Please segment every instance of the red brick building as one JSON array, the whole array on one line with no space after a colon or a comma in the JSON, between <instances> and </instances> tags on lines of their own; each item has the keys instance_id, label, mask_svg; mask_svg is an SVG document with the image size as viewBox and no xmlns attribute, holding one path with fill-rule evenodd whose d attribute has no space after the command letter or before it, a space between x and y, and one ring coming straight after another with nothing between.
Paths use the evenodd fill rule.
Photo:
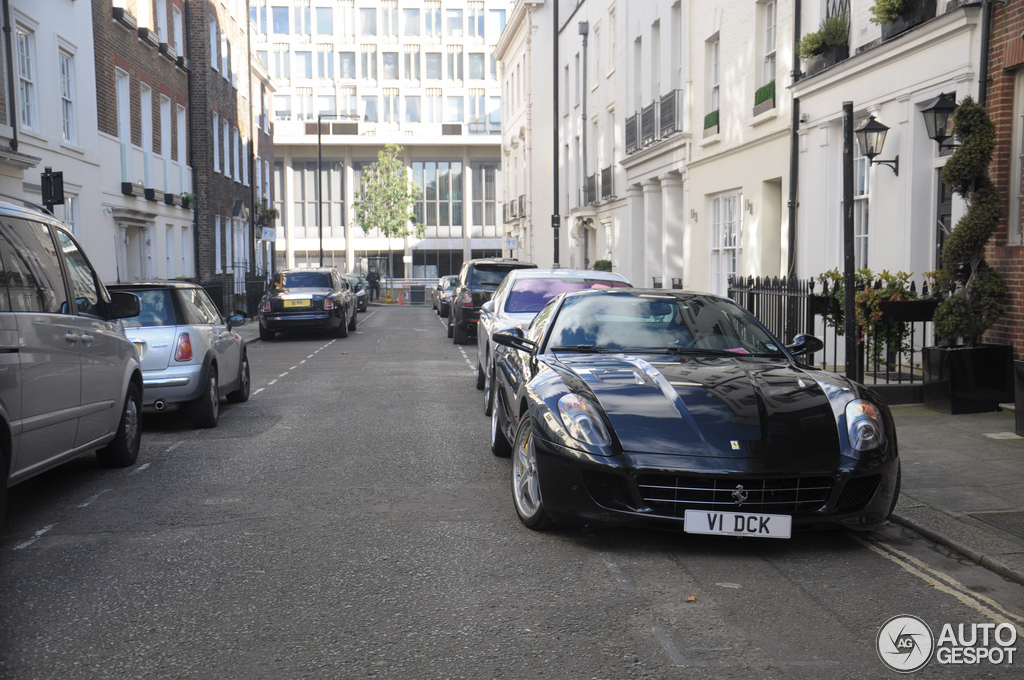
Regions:
<instances>
[{"instance_id":1,"label":"red brick building","mask_svg":"<svg viewBox=\"0 0 1024 680\"><path fill-rule=\"evenodd\" d=\"M1005 210L996 233L990 241L986 253L987 261L1002 274L1010 290L1007 316L985 336L989 342L1014 345L1016 358L1024 358L1024 196L1024 174L1021 167L1024 162L1024 34L1024 2L1012 2L1004 4L992 3L991 45L989 63L988 108L997 130L996 149L990 175L1000 189Z\"/></svg>"}]
</instances>

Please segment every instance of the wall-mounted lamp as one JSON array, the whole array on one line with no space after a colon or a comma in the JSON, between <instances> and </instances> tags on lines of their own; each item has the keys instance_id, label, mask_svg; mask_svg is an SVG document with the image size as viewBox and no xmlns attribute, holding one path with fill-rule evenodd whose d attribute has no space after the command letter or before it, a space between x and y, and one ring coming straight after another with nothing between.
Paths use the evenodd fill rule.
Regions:
<instances>
[{"instance_id":1,"label":"wall-mounted lamp","mask_svg":"<svg viewBox=\"0 0 1024 680\"><path fill-rule=\"evenodd\" d=\"M943 93L922 110L925 122L928 137L936 141L941 149L953 138L953 124L954 114L957 107L954 96Z\"/></svg>"},{"instance_id":2,"label":"wall-mounted lamp","mask_svg":"<svg viewBox=\"0 0 1024 680\"><path fill-rule=\"evenodd\" d=\"M752 215L753 210L752 203L749 199L745 199L744 204L744 206L747 212Z\"/></svg>"},{"instance_id":3,"label":"wall-mounted lamp","mask_svg":"<svg viewBox=\"0 0 1024 680\"><path fill-rule=\"evenodd\" d=\"M697 221L698 217L698 213L695 209L691 209L690 212L690 217L693 221Z\"/></svg>"},{"instance_id":4,"label":"wall-mounted lamp","mask_svg":"<svg viewBox=\"0 0 1024 680\"><path fill-rule=\"evenodd\" d=\"M876 120L872 115L854 131L857 142L862 154L869 159L869 164L880 164L889 166L898 177L899 158L898 154L893 160L882 160L876 161L875 157L880 154L883 147L888 127Z\"/></svg>"}]
</instances>

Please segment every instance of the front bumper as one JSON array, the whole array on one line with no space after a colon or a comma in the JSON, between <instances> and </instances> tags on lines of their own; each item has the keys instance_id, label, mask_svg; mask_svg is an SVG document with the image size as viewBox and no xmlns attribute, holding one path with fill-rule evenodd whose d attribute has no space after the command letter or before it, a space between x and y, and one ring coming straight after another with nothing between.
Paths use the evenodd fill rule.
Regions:
<instances>
[{"instance_id":1,"label":"front bumper","mask_svg":"<svg viewBox=\"0 0 1024 680\"><path fill-rule=\"evenodd\" d=\"M742 469L743 462L733 463L734 469L721 469L720 461L682 456L627 452L607 457L593 455L545 440L535 431L533 439L543 502L547 514L556 522L575 524L593 523L614 526L651 526L683 530L685 509L754 512L791 515L794 529L828 528L875 529L888 517L896 483L898 460L896 453L867 460L844 459L838 468L809 470ZM736 505L729 492L741 483L756 497L748 504ZM808 489L801 500L799 488L802 483Z\"/></svg>"}]
</instances>

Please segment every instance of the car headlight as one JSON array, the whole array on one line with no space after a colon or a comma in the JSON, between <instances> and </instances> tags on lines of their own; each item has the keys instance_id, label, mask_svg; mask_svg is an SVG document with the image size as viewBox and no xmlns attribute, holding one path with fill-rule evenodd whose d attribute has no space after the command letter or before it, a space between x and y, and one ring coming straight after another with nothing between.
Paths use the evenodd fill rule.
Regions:
<instances>
[{"instance_id":1,"label":"car headlight","mask_svg":"<svg viewBox=\"0 0 1024 680\"><path fill-rule=\"evenodd\" d=\"M857 399L848 403L845 410L850 444L856 451L866 451L882 447L885 442L885 432L881 415L877 406L861 399Z\"/></svg>"},{"instance_id":2,"label":"car headlight","mask_svg":"<svg viewBox=\"0 0 1024 680\"><path fill-rule=\"evenodd\" d=\"M571 436L575 439L593 446L607 446L610 442L610 438L602 420L592 402L583 396L573 393L561 397L558 402L558 411L563 424Z\"/></svg>"}]
</instances>

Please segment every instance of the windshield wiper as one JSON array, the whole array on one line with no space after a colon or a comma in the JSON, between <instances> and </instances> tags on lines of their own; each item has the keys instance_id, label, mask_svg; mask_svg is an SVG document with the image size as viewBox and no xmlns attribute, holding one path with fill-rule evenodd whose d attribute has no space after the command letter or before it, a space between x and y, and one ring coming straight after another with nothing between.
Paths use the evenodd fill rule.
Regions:
<instances>
[{"instance_id":1,"label":"windshield wiper","mask_svg":"<svg viewBox=\"0 0 1024 680\"><path fill-rule=\"evenodd\" d=\"M731 352L726 350L705 348L672 346L664 346L660 347L635 347L625 348L619 351L626 353L637 354L647 353L650 354L667 354L680 356L684 355L719 356L734 356L741 353Z\"/></svg>"},{"instance_id":2,"label":"windshield wiper","mask_svg":"<svg viewBox=\"0 0 1024 680\"><path fill-rule=\"evenodd\" d=\"M558 345L550 348L550 351L559 351L585 353L620 352L619 350L591 345Z\"/></svg>"}]
</instances>

